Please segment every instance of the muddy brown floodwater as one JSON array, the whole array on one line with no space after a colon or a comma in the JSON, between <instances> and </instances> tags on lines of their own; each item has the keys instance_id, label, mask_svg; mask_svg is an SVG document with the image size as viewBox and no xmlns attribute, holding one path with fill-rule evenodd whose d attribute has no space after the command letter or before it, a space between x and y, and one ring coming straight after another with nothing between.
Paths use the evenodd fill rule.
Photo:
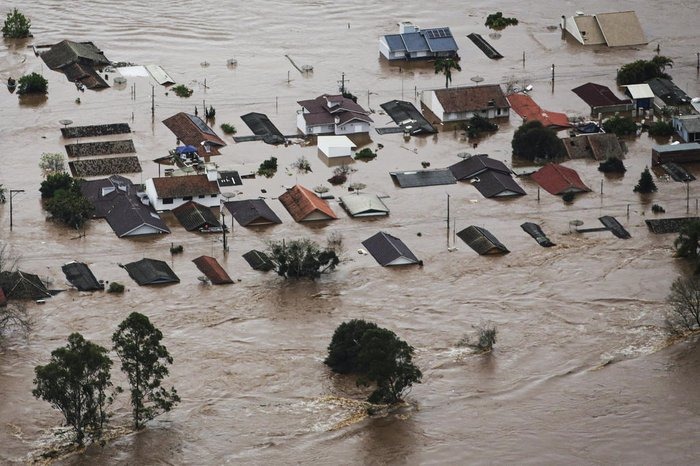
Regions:
<instances>
[{"instance_id":1,"label":"muddy brown floodwater","mask_svg":"<svg viewBox=\"0 0 700 466\"><path fill-rule=\"evenodd\" d=\"M31 397L33 370L74 331L106 347L117 324L133 310L146 313L161 330L175 360L170 377L183 402L142 431L57 461L62 464L463 464L467 463L684 464L697 462L697 426L700 421L700 353L694 341L664 349L663 315L668 287L684 266L672 257L673 235L653 235L644 227L652 202L665 206L668 216L686 216L686 185L658 178L659 192L646 200L631 191L644 167L650 164L651 138L628 140L627 175L602 181L594 161L567 162L594 191L568 205L543 191L538 202L535 182L520 179L529 195L506 201L485 200L468 184L402 190L392 185L388 171L419 168L422 160L440 168L458 161L456 153L471 149L460 133L448 130L426 138L371 134L373 148L382 143L377 160L356 164L351 180L367 184L366 191L386 194L391 216L378 220L352 220L333 202L340 219L325 225L296 224L275 198L295 182L313 188L331 175L312 146L272 147L261 142L229 143L215 161L223 168L254 169L266 157L277 156L281 168L272 179L245 180L237 198L265 196L285 223L270 229L252 230L235 225L227 255L217 237L188 233L167 215L172 235L138 240L118 239L104 220L90 221L84 238L46 220L38 192L41 174L37 165L42 152L64 152L59 120L72 119L75 125L129 121L144 173L131 177L136 183L159 174L154 158L164 155L176 140L160 121L177 112L201 109L202 99L216 108L216 124L230 122L249 135L239 116L252 111L265 112L286 135L295 132L296 101L335 91L342 72L360 103L378 111L382 102L398 98L414 100L417 92L444 84L428 64L399 67L379 60L377 37L395 31L397 21L412 20L421 27L450 26L460 47L462 71L453 74L453 85L469 85L471 76L482 75L487 83L532 83L532 97L544 108L585 116L588 107L569 89L590 81L612 86L616 67L633 60L652 57L657 43L672 60L674 81L692 96L700 95L696 68L698 2L680 0L603 2L511 1L370 2L271 1L61 1L3 2L2 12L16 5L32 19L33 40L0 42L0 80L37 70L49 78L50 96L42 102L19 102L16 95L0 91L0 184L25 191L14 197L14 231L9 231L9 205L0 206L0 239L21 257L22 269L39 274L57 288L68 287L59 266L70 260L86 261L98 278L128 284L124 296L68 290L28 310L36 324L27 338L11 337L0 353L0 463L22 463L46 450L62 417L46 403ZM333 376L321 362L335 326L349 318L366 318L390 329L414 346L425 381L413 388L403 409L383 417L358 419L353 400L364 397L352 382ZM111 60L161 65L177 80L195 89L189 100L155 89L155 120L150 115L150 80L132 77L124 87L81 93L60 74L46 69L28 46L67 39L94 41ZM346 252L339 270L315 282L292 282L251 270L240 255L270 239L310 237L321 242L331 231L343 234ZM584 48L562 38L555 26L560 16L585 7L588 13L635 8L650 43L646 46L618 49ZM426 264L421 268L382 269L371 257L355 254L362 241L381 229L400 237ZM512 250L504 257L480 257L457 239L458 250L448 253L445 224L447 194L458 230L472 224L486 227ZM137 286L118 265L145 257L169 261L182 283L159 288ZM490 61L464 36L473 31L489 37L483 18L497 9L522 21L490 40L505 59ZM498 325L499 339L493 354L476 357L455 344L472 326L488 319ZM239 282L226 287L201 286L192 259L202 254L214 255ZM478 150L511 164L510 139L520 120L514 113L498 133L481 140ZM599 215L616 215L633 237L623 241L607 233L569 234L569 222L575 219L596 227ZM539 222L557 246L543 249L518 227L525 221ZM115 404L114 426L129 425L128 401L124 395ZM313 172L299 176L286 168L302 154L311 161ZM305 77L291 67L284 54L315 69ZM689 209L694 215L700 190L691 182ZM183 255L169 256L170 243L184 245ZM375 112L376 126L385 126L389 116ZM557 64L554 91L549 82L551 64Z\"/></svg>"}]
</instances>

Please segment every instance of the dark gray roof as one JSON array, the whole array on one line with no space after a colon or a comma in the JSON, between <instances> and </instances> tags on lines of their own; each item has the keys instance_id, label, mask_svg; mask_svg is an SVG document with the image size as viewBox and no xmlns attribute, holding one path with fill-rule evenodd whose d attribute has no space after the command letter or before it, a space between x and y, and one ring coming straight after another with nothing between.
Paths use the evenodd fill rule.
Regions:
<instances>
[{"instance_id":1,"label":"dark gray roof","mask_svg":"<svg viewBox=\"0 0 700 466\"><path fill-rule=\"evenodd\" d=\"M674 118L674 121L676 121L685 128L688 133L696 133L700 132L700 115L688 115Z\"/></svg>"},{"instance_id":2,"label":"dark gray roof","mask_svg":"<svg viewBox=\"0 0 700 466\"><path fill-rule=\"evenodd\" d=\"M521 228L527 233L535 239L540 246L544 247L550 247L555 245L544 233L539 225L531 222L526 222L521 224Z\"/></svg>"},{"instance_id":3,"label":"dark gray roof","mask_svg":"<svg viewBox=\"0 0 700 466\"><path fill-rule=\"evenodd\" d=\"M406 48L400 34L392 34L384 36L387 44L389 48L392 52L402 52L406 50Z\"/></svg>"},{"instance_id":4,"label":"dark gray roof","mask_svg":"<svg viewBox=\"0 0 700 466\"><path fill-rule=\"evenodd\" d=\"M644 221L651 232L657 234L678 233L686 224L700 221L700 217L682 217L680 218L648 219Z\"/></svg>"},{"instance_id":5,"label":"dark gray roof","mask_svg":"<svg viewBox=\"0 0 700 466\"><path fill-rule=\"evenodd\" d=\"M487 170L472 180L472 184L485 198L497 197L514 196L525 195L526 193L510 175L495 171Z\"/></svg>"},{"instance_id":6,"label":"dark gray roof","mask_svg":"<svg viewBox=\"0 0 700 466\"><path fill-rule=\"evenodd\" d=\"M91 125L85 126L65 127L61 128L61 133L64 138L79 138L100 136L131 133L130 127L128 123L117 123L115 124L111 124Z\"/></svg>"},{"instance_id":7,"label":"dark gray roof","mask_svg":"<svg viewBox=\"0 0 700 466\"><path fill-rule=\"evenodd\" d=\"M219 177L217 181L218 185L221 187L239 186L242 185L242 179L237 171L219 171L218 173Z\"/></svg>"},{"instance_id":8,"label":"dark gray roof","mask_svg":"<svg viewBox=\"0 0 700 466\"><path fill-rule=\"evenodd\" d=\"M394 100L381 104L381 106L397 125L401 126L406 131L412 134L427 133L436 133L437 131L411 102Z\"/></svg>"},{"instance_id":9,"label":"dark gray roof","mask_svg":"<svg viewBox=\"0 0 700 466\"><path fill-rule=\"evenodd\" d=\"M248 263L253 269L263 271L268 271L274 268L273 264L267 255L263 252L256 250L251 250L242 256Z\"/></svg>"},{"instance_id":10,"label":"dark gray roof","mask_svg":"<svg viewBox=\"0 0 700 466\"><path fill-rule=\"evenodd\" d=\"M51 297L51 293L47 289L43 282L37 275L17 270L18 271L4 271L0 272L0 285L7 299L39 299Z\"/></svg>"},{"instance_id":11,"label":"dark gray roof","mask_svg":"<svg viewBox=\"0 0 700 466\"><path fill-rule=\"evenodd\" d=\"M179 279L166 262L152 259L145 258L139 261L126 264L121 267L126 269L132 279L142 286L149 285L175 283L180 283Z\"/></svg>"},{"instance_id":12,"label":"dark gray roof","mask_svg":"<svg viewBox=\"0 0 700 466\"><path fill-rule=\"evenodd\" d=\"M385 232L380 232L361 242L367 250L381 266L397 265L418 264L420 261L401 240Z\"/></svg>"},{"instance_id":13,"label":"dark gray roof","mask_svg":"<svg viewBox=\"0 0 700 466\"><path fill-rule=\"evenodd\" d=\"M660 98L665 104L675 106L689 104L691 100L688 95L671 80L662 78L654 78L646 82L651 88L655 96Z\"/></svg>"},{"instance_id":14,"label":"dark gray roof","mask_svg":"<svg viewBox=\"0 0 700 466\"><path fill-rule=\"evenodd\" d=\"M480 255L509 253L509 250L488 231L486 229L472 225L458 232L457 235L461 239Z\"/></svg>"},{"instance_id":15,"label":"dark gray roof","mask_svg":"<svg viewBox=\"0 0 700 466\"><path fill-rule=\"evenodd\" d=\"M109 60L104 56L103 52L96 47L92 42L76 42L65 40L54 45L47 51L42 53L41 57L50 69L59 69L74 63L80 63L91 64L95 66L104 66L110 64Z\"/></svg>"},{"instance_id":16,"label":"dark gray roof","mask_svg":"<svg viewBox=\"0 0 700 466\"><path fill-rule=\"evenodd\" d=\"M62 270L69 282L80 291L95 291L104 289L104 285L98 282L93 273L85 263L75 261L67 263L62 266Z\"/></svg>"},{"instance_id":17,"label":"dark gray roof","mask_svg":"<svg viewBox=\"0 0 700 466\"><path fill-rule=\"evenodd\" d=\"M266 203L263 199L249 199L244 200L225 202L224 206L241 226L250 226L270 224L281 224L282 222L279 218Z\"/></svg>"},{"instance_id":18,"label":"dark gray roof","mask_svg":"<svg viewBox=\"0 0 700 466\"><path fill-rule=\"evenodd\" d=\"M495 159L491 158L486 154L478 154L460 161L448 167L455 179L460 180L470 179L480 174L485 171L490 170L499 172L510 175L511 171L504 163Z\"/></svg>"},{"instance_id":19,"label":"dark gray roof","mask_svg":"<svg viewBox=\"0 0 700 466\"><path fill-rule=\"evenodd\" d=\"M430 50L435 53L444 52L456 51L458 47L449 28L447 27L443 27L439 28L433 28L421 30L420 32L424 37Z\"/></svg>"},{"instance_id":20,"label":"dark gray roof","mask_svg":"<svg viewBox=\"0 0 700 466\"><path fill-rule=\"evenodd\" d=\"M185 229L189 231L204 229L208 230L222 228L217 218L209 207L200 204L193 201L189 201L172 210L172 212Z\"/></svg>"},{"instance_id":21,"label":"dark gray roof","mask_svg":"<svg viewBox=\"0 0 700 466\"><path fill-rule=\"evenodd\" d=\"M456 184L456 180L451 171L447 169L418 170L416 171L390 172L391 177L396 181L401 188L418 187L452 184Z\"/></svg>"},{"instance_id":22,"label":"dark gray roof","mask_svg":"<svg viewBox=\"0 0 700 466\"><path fill-rule=\"evenodd\" d=\"M242 116L241 118L254 134L262 137L264 142L270 144L280 144L285 142L285 138L279 130L269 119L266 115L261 113L252 112Z\"/></svg>"},{"instance_id":23,"label":"dark gray roof","mask_svg":"<svg viewBox=\"0 0 700 466\"><path fill-rule=\"evenodd\" d=\"M401 35L405 47L408 52L415 52L428 51L430 50L428 44L426 40L422 34L418 32L412 33L406 33Z\"/></svg>"}]
</instances>

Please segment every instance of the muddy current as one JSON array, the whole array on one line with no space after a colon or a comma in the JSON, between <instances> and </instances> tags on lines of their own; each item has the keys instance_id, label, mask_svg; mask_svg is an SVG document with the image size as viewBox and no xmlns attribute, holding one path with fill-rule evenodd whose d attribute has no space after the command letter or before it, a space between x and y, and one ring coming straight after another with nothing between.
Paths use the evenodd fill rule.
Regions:
<instances>
[{"instance_id":1,"label":"muddy current","mask_svg":"<svg viewBox=\"0 0 700 466\"><path fill-rule=\"evenodd\" d=\"M104 219L89 221L83 237L46 219L38 190L42 177L38 164L42 152L64 152L60 120L70 119L74 125L129 122L143 173L129 176L137 184L159 173L153 159L165 155L177 140L160 121L178 112L202 112L203 101L216 108L216 124L233 123L242 135L250 134L239 116L253 111L267 114L284 134L296 134L296 101L336 92L343 73L349 90L370 110L377 128L391 123L378 104L397 98L417 102L421 91L445 85L430 63L392 65L378 57L378 36L398 31L395 23L409 19L421 27L450 26L460 48L462 72L454 72L452 85L473 85L478 75L487 83L533 84L532 97L544 108L586 117L589 108L570 89L590 81L614 87L615 69L633 60L651 58L657 49L674 60L673 80L692 97L700 94L696 64L698 3L680 0L654 1L585 2L586 13L635 9L650 44L631 48L582 47L560 34L558 19L583 7L577 2L401 2L283 2L59 1L3 2L2 12L16 6L31 18L34 39L0 42L0 80L36 71L49 79L49 98L24 100L0 91L0 183L9 189L24 189L13 198L13 232L9 228L9 204L0 205L0 238L20 259L22 269L39 275L62 292L43 304L29 304L33 327L27 338L11 336L0 350L0 463L29 462L49 448L62 419L56 410L31 396L33 370L74 331L106 347L117 324L133 311L143 312L161 329L174 360L169 380L180 392L182 403L137 434L126 432L109 442L57 460L61 464L466 464L470 463L687 464L697 461L697 426L700 421L700 353L694 341L667 346L663 325L669 286L686 268L672 254L673 235L653 235L644 224L654 202L663 206L669 218L697 214L698 187L674 182L657 173L658 193L644 198L632 192L642 170L651 163L651 137L627 139L626 175L604 178L592 159L567 162L593 190L567 205L526 178L517 179L529 194L513 200L486 200L469 183L410 189L395 187L387 172L452 165L461 151L484 153L512 165L510 140L521 119L514 114L474 148L461 131L443 127L437 136L417 137L371 132L367 148L382 146L375 161L354 163L350 180L386 197L390 216L374 220L352 219L332 200L339 221L308 225L295 223L276 198L290 185L318 186L333 174L311 145L270 146L261 142L229 143L213 161L223 168L254 171L264 158L277 157L280 169L272 179L254 178L226 191L240 199L264 196L284 223L271 228L247 229L234 224L226 254L219 236L186 232L171 214L163 215L173 234L141 239L118 239ZM357 402L367 395L350 380L332 375L322 362L334 328L349 318L368 319L390 329L415 347L417 363L425 376L397 411L367 419ZM151 117L151 79L137 76L107 90L81 92L61 74L48 70L30 47L64 40L92 41L113 61L160 65L177 81L195 90L191 98L180 98L155 84L155 116ZM273 239L309 237L322 243L330 233L341 233L345 250L339 269L315 282L293 282L252 270L240 255ZM381 268L371 256L357 254L362 241L380 230L401 238L424 263L423 267ZM127 284L123 296L69 290L60 265L72 260L86 261L99 279ZM145 257L167 261L182 281L175 286L138 287L119 265ZM487 228L512 251L501 257L479 256L452 234L471 224ZM456 343L482 321L493 321L500 331L494 352L476 356ZM191 260L203 254L214 256L237 282L226 286L204 286ZM572 233L573 219L595 228L601 215L615 216L632 235L620 240L608 232ZM496 35L483 26L485 16L497 9L521 21ZM544 249L519 228L524 221L537 222L558 246ZM506 58L489 61L465 36L480 32ZM123 394L114 405L113 426L129 426L128 398ZM301 175L289 166L302 155L311 162L312 172ZM302 75L285 56L314 70ZM183 255L170 255L170 244L184 245ZM347 193L347 185L329 190L336 197ZM115 366L114 383L126 384ZM450 233L445 221L450 197Z\"/></svg>"}]
</instances>

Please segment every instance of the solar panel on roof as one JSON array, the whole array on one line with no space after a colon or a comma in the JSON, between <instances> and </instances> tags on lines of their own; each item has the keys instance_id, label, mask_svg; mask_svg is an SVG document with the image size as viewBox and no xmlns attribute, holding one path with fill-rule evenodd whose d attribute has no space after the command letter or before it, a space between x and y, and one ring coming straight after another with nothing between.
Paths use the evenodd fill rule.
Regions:
<instances>
[{"instance_id":1,"label":"solar panel on roof","mask_svg":"<svg viewBox=\"0 0 700 466\"><path fill-rule=\"evenodd\" d=\"M434 28L430 29L424 30L425 34L431 39L443 38L447 38L452 37L451 31L447 28Z\"/></svg>"},{"instance_id":2,"label":"solar panel on roof","mask_svg":"<svg viewBox=\"0 0 700 466\"><path fill-rule=\"evenodd\" d=\"M208 134L215 135L213 131L202 119L197 116L186 114L189 118L198 128L201 131Z\"/></svg>"}]
</instances>

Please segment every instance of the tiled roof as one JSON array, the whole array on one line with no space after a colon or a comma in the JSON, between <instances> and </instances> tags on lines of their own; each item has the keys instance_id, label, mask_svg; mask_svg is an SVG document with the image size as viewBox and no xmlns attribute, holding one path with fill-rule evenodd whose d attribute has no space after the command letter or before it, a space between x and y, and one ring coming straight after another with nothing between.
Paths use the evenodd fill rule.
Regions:
<instances>
[{"instance_id":1,"label":"tiled roof","mask_svg":"<svg viewBox=\"0 0 700 466\"><path fill-rule=\"evenodd\" d=\"M570 127L571 125L566 114L558 112L553 112L542 109L530 96L522 94L511 94L506 98L515 112L522 117L524 121L528 122L533 120L540 121L546 127Z\"/></svg>"},{"instance_id":2,"label":"tiled roof","mask_svg":"<svg viewBox=\"0 0 700 466\"><path fill-rule=\"evenodd\" d=\"M555 195L563 194L567 192L587 192L592 191L582 181L576 171L558 164L548 164L543 167L531 175L532 179L537 182L540 186L548 192Z\"/></svg>"},{"instance_id":3,"label":"tiled roof","mask_svg":"<svg viewBox=\"0 0 700 466\"><path fill-rule=\"evenodd\" d=\"M162 199L167 198L179 198L193 196L219 194L220 190L216 181L209 181L206 175L187 175L183 176L161 177L152 179L158 197Z\"/></svg>"},{"instance_id":4,"label":"tiled roof","mask_svg":"<svg viewBox=\"0 0 700 466\"><path fill-rule=\"evenodd\" d=\"M458 87L446 89L438 89L434 91L436 96L443 108L445 113L457 113L471 111L481 111L492 107L499 108L509 108L508 102L500 86L496 84L494 85L489 85Z\"/></svg>"},{"instance_id":5,"label":"tiled roof","mask_svg":"<svg viewBox=\"0 0 700 466\"><path fill-rule=\"evenodd\" d=\"M478 154L460 161L448 167L456 180L463 180L472 178L487 170L495 171L510 175L511 171L504 163L498 160L491 158L486 154Z\"/></svg>"},{"instance_id":6,"label":"tiled roof","mask_svg":"<svg viewBox=\"0 0 700 466\"><path fill-rule=\"evenodd\" d=\"M280 201L293 217L295 221L299 222L303 221L312 214L316 212L320 213L328 219L337 219L337 217L326 201L317 196L316 194L300 185L295 185L279 197Z\"/></svg>"},{"instance_id":7,"label":"tiled roof","mask_svg":"<svg viewBox=\"0 0 700 466\"><path fill-rule=\"evenodd\" d=\"M218 147L226 146L226 144L200 117L182 112L163 120L164 125L172 131L183 144L197 147L199 155L203 157L211 155L219 155ZM208 152L202 143L204 143L211 149Z\"/></svg>"},{"instance_id":8,"label":"tiled roof","mask_svg":"<svg viewBox=\"0 0 700 466\"><path fill-rule=\"evenodd\" d=\"M341 95L329 95L325 94L314 99L299 101L298 102L306 111L303 115L305 120L308 125L329 125L335 123L335 118L338 117L341 124L356 119L370 123L374 121L368 116L368 112L352 100ZM333 107L329 107L328 102L337 103Z\"/></svg>"},{"instance_id":9,"label":"tiled roof","mask_svg":"<svg viewBox=\"0 0 700 466\"><path fill-rule=\"evenodd\" d=\"M233 283L233 281L227 273L214 257L204 255L194 259L192 261L203 274L215 285Z\"/></svg>"}]
</instances>

